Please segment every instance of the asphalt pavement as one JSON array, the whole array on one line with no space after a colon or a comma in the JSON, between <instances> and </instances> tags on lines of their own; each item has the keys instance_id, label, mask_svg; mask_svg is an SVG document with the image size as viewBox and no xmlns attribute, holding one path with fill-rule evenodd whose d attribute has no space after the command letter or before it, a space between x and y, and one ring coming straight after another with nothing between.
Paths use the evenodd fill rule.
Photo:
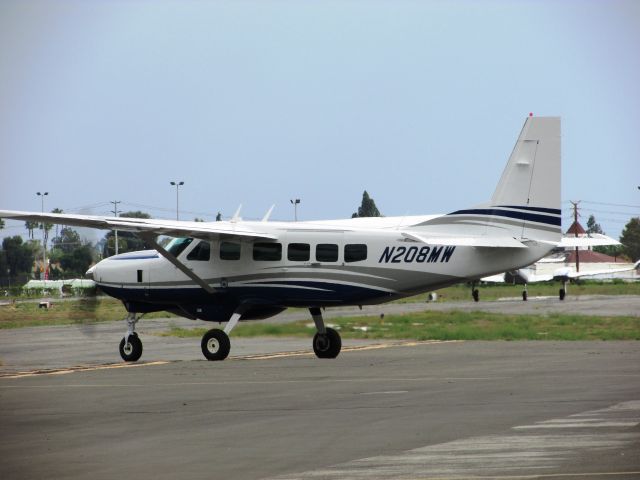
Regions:
<instances>
[{"instance_id":1,"label":"asphalt pavement","mask_svg":"<svg viewBox=\"0 0 640 480\"><path fill-rule=\"evenodd\" d=\"M386 479L535 478L640 479L640 342L423 342L345 341L343 351L336 360L319 360L311 352L311 331L308 339L232 339L231 357L223 362L206 362L200 353L199 340L157 336L170 324L184 321L172 319L139 322L145 349L142 362L124 365L117 352L117 343L124 330L124 321L85 326L44 327L0 331L0 479L60 478L97 480L130 477L141 479ZM566 308L556 298L528 302L516 301L426 305L430 308L518 310ZM637 304L637 299L599 297L592 300L580 299L573 304L586 305L592 314L600 309L625 314ZM366 307L371 315L388 312L398 306ZM295 311L279 322L306 318L305 312ZM358 308L345 314L359 314Z\"/></svg>"}]
</instances>

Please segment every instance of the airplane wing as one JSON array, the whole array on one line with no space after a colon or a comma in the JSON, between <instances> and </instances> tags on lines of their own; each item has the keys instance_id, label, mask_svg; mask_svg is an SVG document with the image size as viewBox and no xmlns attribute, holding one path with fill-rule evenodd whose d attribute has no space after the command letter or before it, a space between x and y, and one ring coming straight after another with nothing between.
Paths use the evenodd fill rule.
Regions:
<instances>
[{"instance_id":1,"label":"airplane wing","mask_svg":"<svg viewBox=\"0 0 640 480\"><path fill-rule=\"evenodd\" d=\"M529 283L543 282L550 281L554 279L554 275L550 274L539 274L533 273L530 269L524 268L509 272L513 277L519 277L521 281L528 284ZM481 281L489 283L506 283L506 273L481 278Z\"/></svg>"},{"instance_id":2,"label":"airplane wing","mask_svg":"<svg viewBox=\"0 0 640 480\"><path fill-rule=\"evenodd\" d=\"M0 210L0 218L29 221L42 222L71 226L110 230L128 231L138 233L147 233L177 237L191 237L209 240L222 237L227 238L264 239L277 239L275 235L254 230L241 223L229 222L194 222L121 217L112 217L66 214L43 213Z\"/></svg>"},{"instance_id":3,"label":"airplane wing","mask_svg":"<svg viewBox=\"0 0 640 480\"><path fill-rule=\"evenodd\" d=\"M615 273L619 273L629 271L636 269L640 266L640 261L637 261L635 264L624 267L608 269L592 270L582 272L578 272L565 268L559 269L554 272L554 278L568 278L572 279L597 275Z\"/></svg>"}]
</instances>

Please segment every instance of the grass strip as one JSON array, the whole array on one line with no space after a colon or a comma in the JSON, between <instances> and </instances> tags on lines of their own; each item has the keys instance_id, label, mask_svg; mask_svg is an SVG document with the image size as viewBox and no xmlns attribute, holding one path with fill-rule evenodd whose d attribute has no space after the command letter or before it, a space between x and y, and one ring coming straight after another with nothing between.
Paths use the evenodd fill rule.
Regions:
<instances>
[{"instance_id":1,"label":"grass strip","mask_svg":"<svg viewBox=\"0 0 640 480\"><path fill-rule=\"evenodd\" d=\"M0 329L5 329L27 327L78 324L87 324L124 319L126 315L126 310L120 301L114 299L102 297L88 297L68 300L53 299L51 308L40 308L38 302L22 302L11 305L0 306ZM145 315L145 319L174 317L175 315L165 312L159 312Z\"/></svg>"},{"instance_id":2,"label":"grass strip","mask_svg":"<svg viewBox=\"0 0 640 480\"><path fill-rule=\"evenodd\" d=\"M640 317L604 317L556 314L540 315L512 315L481 312L428 312L401 315L388 315L383 318L377 317L347 317L331 319L330 325L340 331L342 337L350 339L470 340L640 340ZM234 330L233 336L238 337L273 336L310 336L315 332L313 322L302 321L288 324L244 323ZM182 337L201 337L209 328L197 328L187 329L173 326L162 335Z\"/></svg>"},{"instance_id":3,"label":"grass strip","mask_svg":"<svg viewBox=\"0 0 640 480\"><path fill-rule=\"evenodd\" d=\"M571 283L568 288L568 297L587 295L640 295L640 282L622 282L618 281L608 282L583 281L579 283ZM481 301L491 301L503 298L520 298L523 289L523 285L493 284L478 285ZM437 290L438 302L465 301L471 301L471 289L469 285L461 284ZM557 282L542 282L528 285L528 294L530 298L548 296L557 298L561 284ZM396 303L408 303L423 302L427 300L428 293L425 293L399 300Z\"/></svg>"}]
</instances>

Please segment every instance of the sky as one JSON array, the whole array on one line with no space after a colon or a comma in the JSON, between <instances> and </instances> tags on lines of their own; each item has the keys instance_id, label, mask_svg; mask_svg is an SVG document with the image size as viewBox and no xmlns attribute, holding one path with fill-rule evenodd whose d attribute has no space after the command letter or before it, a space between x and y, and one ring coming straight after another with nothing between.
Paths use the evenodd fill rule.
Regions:
<instances>
[{"instance_id":1,"label":"sky","mask_svg":"<svg viewBox=\"0 0 640 480\"><path fill-rule=\"evenodd\" d=\"M527 114L562 116L563 228L568 228L572 217L570 201L579 201L582 224L593 213L607 234L617 238L627 221L640 210L640 1L268 1L64 1L0 0L0 209L40 211L42 204L35 192L46 191L44 210L59 208L69 213L107 215L117 199L119 211L143 210L158 218L176 218L176 190L169 181L184 181L179 191L180 219L214 219L217 212L229 219L241 203L244 219L259 219L275 203L272 219L293 220L291 199L300 198L299 220L347 218L356 210L366 189L386 216L444 213L482 203L491 197ZM26 234L23 222L8 222L0 236Z\"/></svg>"}]
</instances>

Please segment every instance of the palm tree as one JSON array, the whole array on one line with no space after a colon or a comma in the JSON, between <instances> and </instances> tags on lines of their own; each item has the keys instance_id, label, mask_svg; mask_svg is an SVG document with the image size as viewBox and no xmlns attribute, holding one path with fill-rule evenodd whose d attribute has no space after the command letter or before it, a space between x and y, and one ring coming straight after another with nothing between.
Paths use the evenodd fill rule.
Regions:
<instances>
[{"instance_id":1,"label":"palm tree","mask_svg":"<svg viewBox=\"0 0 640 480\"><path fill-rule=\"evenodd\" d=\"M25 223L25 227L28 231L28 235L30 239L34 239L34 230L39 226L37 222L27 221Z\"/></svg>"},{"instance_id":2,"label":"palm tree","mask_svg":"<svg viewBox=\"0 0 640 480\"><path fill-rule=\"evenodd\" d=\"M52 213L56 213L59 214L63 213L63 210L58 208L56 208L52 210ZM60 236L59 235L59 225L57 224L54 226L56 227L55 236L56 237Z\"/></svg>"}]
</instances>

